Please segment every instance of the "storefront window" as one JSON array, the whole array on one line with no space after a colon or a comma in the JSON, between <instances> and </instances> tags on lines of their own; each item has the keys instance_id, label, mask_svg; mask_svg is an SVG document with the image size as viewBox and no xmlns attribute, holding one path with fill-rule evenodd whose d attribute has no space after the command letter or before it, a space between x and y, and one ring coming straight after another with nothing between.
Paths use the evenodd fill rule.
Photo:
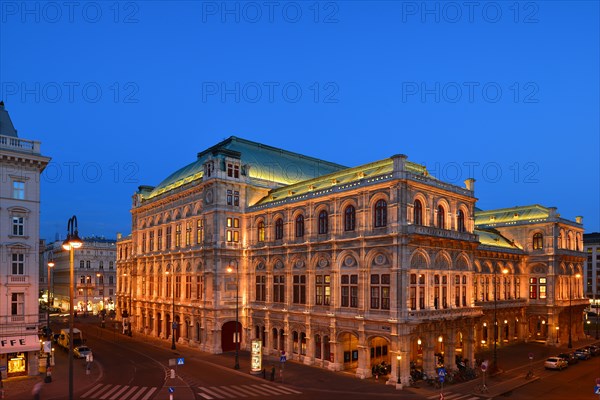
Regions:
<instances>
[{"instance_id":1,"label":"storefront window","mask_svg":"<svg viewBox=\"0 0 600 400\"><path fill-rule=\"evenodd\" d=\"M8 371L7 371L9 375L20 375L26 372L26 353L9 353L8 356Z\"/></svg>"}]
</instances>

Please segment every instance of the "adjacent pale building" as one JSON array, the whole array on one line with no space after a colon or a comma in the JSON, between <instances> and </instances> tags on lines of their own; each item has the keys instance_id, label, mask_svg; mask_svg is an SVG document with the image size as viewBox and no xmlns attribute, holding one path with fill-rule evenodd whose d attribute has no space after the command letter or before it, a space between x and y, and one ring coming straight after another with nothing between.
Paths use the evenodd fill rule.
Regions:
<instances>
[{"instance_id":1,"label":"adjacent pale building","mask_svg":"<svg viewBox=\"0 0 600 400\"><path fill-rule=\"evenodd\" d=\"M39 230L40 208L40 175L50 160L41 154L40 142L19 138L3 102L0 101L0 300L0 365L3 378L25 375L38 375L40 344L38 336L39 320Z\"/></svg>"},{"instance_id":2,"label":"adjacent pale building","mask_svg":"<svg viewBox=\"0 0 600 400\"><path fill-rule=\"evenodd\" d=\"M579 216L575 222L561 217L555 208L537 205L485 211L476 209L475 180L469 179L462 188L431 177L426 168L400 155L351 168L238 138L232 137L198 154L197 160L170 175L156 187L141 186L132 199L132 235L117 241L118 290L116 307L131 317L133 332L147 334L217 353L233 350L238 337L242 349L249 349L252 338L261 340L263 354L287 353L290 359L332 370L351 370L361 378L371 376L374 366L385 361L392 366L389 382L407 383L412 364L431 374L440 363L454 369L457 356L473 360L475 351L521 341L537 340L556 347L584 337L581 312L588 302L583 293L583 227Z\"/></svg>"},{"instance_id":3,"label":"adjacent pale building","mask_svg":"<svg viewBox=\"0 0 600 400\"><path fill-rule=\"evenodd\" d=\"M109 311L114 309L116 290L116 240L99 237L83 238L83 246L74 253L74 297L73 302L75 312L79 315L97 315L102 309ZM67 311L69 310L69 291L70 283L69 252L62 248L63 241L59 240L47 245L43 256L46 262L54 261L54 266L51 270L51 290L53 302L52 306Z\"/></svg>"},{"instance_id":4,"label":"adjacent pale building","mask_svg":"<svg viewBox=\"0 0 600 400\"><path fill-rule=\"evenodd\" d=\"M587 257L586 262L586 266L584 274L585 289L585 293L588 298L592 299L593 307L598 307L600 302L598 289L600 288L600 233L594 231L594 233L583 234L584 248Z\"/></svg>"}]
</instances>

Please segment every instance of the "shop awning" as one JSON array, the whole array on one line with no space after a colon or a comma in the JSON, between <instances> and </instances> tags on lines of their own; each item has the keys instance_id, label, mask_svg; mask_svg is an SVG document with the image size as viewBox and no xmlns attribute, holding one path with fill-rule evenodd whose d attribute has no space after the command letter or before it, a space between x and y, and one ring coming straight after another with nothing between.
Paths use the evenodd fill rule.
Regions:
<instances>
[{"instance_id":1,"label":"shop awning","mask_svg":"<svg viewBox=\"0 0 600 400\"><path fill-rule=\"evenodd\" d=\"M38 335L25 335L23 336L0 336L0 354L19 352L37 351L41 348Z\"/></svg>"}]
</instances>

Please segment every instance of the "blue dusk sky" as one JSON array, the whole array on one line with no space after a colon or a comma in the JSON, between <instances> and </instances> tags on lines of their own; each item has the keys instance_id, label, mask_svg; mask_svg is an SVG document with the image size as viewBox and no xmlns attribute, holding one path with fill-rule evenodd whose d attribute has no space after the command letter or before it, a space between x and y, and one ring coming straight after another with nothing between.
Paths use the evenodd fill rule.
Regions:
<instances>
[{"instance_id":1,"label":"blue dusk sky","mask_svg":"<svg viewBox=\"0 0 600 400\"><path fill-rule=\"evenodd\" d=\"M401 153L424 165L439 179L462 186L465 179L474 176L478 208L487 209L533 204L555 207L568 220L582 214L586 232L600 231L599 48L599 6L597 1L524 1L436 2L408 1L276 1L236 2L208 1L124 1L30 2L0 1L0 95L21 138L41 141L42 154L53 158L41 179L41 238L53 240L57 234L64 238L68 217L77 214L81 235L110 237L131 232L131 197L139 185L157 185L172 172L194 161L197 153L232 135L353 167Z\"/></svg>"}]
</instances>

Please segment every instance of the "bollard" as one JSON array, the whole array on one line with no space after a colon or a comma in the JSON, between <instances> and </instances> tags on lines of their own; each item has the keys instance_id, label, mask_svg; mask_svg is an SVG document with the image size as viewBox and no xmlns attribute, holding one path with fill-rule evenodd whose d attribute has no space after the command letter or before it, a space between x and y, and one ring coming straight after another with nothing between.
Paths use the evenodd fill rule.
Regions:
<instances>
[{"instance_id":1,"label":"bollard","mask_svg":"<svg viewBox=\"0 0 600 400\"><path fill-rule=\"evenodd\" d=\"M275 377L275 373L276 371L274 366L272 366L270 380L273 381L274 381Z\"/></svg>"},{"instance_id":2,"label":"bollard","mask_svg":"<svg viewBox=\"0 0 600 400\"><path fill-rule=\"evenodd\" d=\"M263 379L266 379L266 370L264 367L262 371Z\"/></svg>"}]
</instances>

